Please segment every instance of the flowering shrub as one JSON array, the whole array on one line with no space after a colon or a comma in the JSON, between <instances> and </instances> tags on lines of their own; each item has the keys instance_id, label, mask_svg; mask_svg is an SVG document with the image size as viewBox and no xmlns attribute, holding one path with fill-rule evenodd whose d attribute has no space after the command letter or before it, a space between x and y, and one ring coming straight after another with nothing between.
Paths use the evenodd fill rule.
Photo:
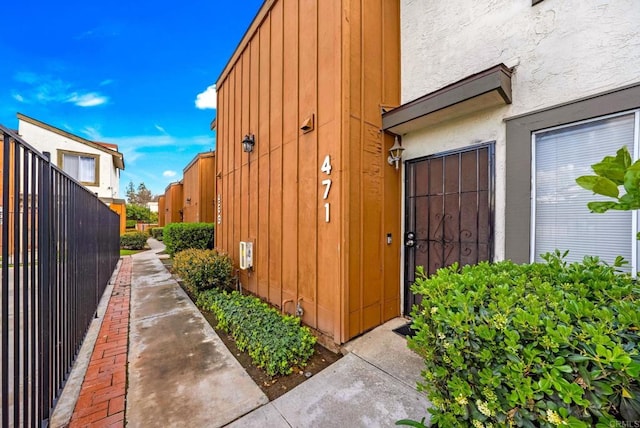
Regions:
<instances>
[{"instance_id":1,"label":"flowering shrub","mask_svg":"<svg viewBox=\"0 0 640 428\"><path fill-rule=\"evenodd\" d=\"M419 389L426 391L432 403L432 422L441 427L491 427L506 426L539 427L598 427L621 426L619 421L640 421L640 357L638 347L640 320L640 288L630 276L616 273L615 267L605 266L595 258L587 258L581 263L566 264L557 252L545 256L547 263L517 265L508 261L442 269L427 280L422 270L412 290L423 297L422 304L413 311L415 336L409 340L409 346L425 358L425 368Z\"/></svg>"},{"instance_id":2,"label":"flowering shrub","mask_svg":"<svg viewBox=\"0 0 640 428\"><path fill-rule=\"evenodd\" d=\"M217 319L219 328L235 337L237 348L242 351L247 351L256 366L265 370L268 375L272 376L278 374L290 374L294 366L303 367L313 354L316 338L307 327L300 326L299 318L287 315L282 315L275 309L256 297L243 295L235 291L228 293L212 289L198 294L197 305L213 311Z\"/></svg>"},{"instance_id":3,"label":"flowering shrub","mask_svg":"<svg viewBox=\"0 0 640 428\"><path fill-rule=\"evenodd\" d=\"M201 290L208 289L214 287L223 288L232 286L233 276L233 267L231 259L225 254L221 254L214 250L187 249L178 253L174 256L172 269L184 282L190 289Z\"/></svg>"}]
</instances>

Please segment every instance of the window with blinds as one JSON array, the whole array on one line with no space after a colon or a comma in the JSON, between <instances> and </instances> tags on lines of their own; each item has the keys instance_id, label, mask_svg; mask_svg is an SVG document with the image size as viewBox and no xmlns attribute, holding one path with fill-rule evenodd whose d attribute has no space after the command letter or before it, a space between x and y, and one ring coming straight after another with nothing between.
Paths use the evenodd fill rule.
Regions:
<instances>
[{"instance_id":1,"label":"window with blinds","mask_svg":"<svg viewBox=\"0 0 640 428\"><path fill-rule=\"evenodd\" d=\"M567 261L580 261L585 255L598 256L609 264L618 256L623 256L629 263L625 270L637 272L636 248L637 214L629 211L609 211L603 214L591 213L587 207L587 202L607 199L593 194L577 185L575 179L583 175L593 175L591 165L600 161L606 156L615 155L617 150L626 145L635 161L637 157L639 111L629 113L538 132L533 135L532 198L532 260L541 261L541 254L558 249L562 251L569 250Z\"/></svg>"},{"instance_id":2,"label":"window with blinds","mask_svg":"<svg viewBox=\"0 0 640 428\"><path fill-rule=\"evenodd\" d=\"M92 184L97 182L96 175L96 158L91 156L84 156L75 154L63 153L63 162L62 169L73 178L82 183L90 183Z\"/></svg>"}]
</instances>

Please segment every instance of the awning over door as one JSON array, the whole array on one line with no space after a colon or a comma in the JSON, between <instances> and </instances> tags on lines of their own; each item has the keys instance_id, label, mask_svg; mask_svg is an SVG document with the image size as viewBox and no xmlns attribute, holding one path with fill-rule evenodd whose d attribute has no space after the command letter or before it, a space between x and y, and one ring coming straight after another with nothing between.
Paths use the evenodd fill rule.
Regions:
<instances>
[{"instance_id":1,"label":"awning over door","mask_svg":"<svg viewBox=\"0 0 640 428\"><path fill-rule=\"evenodd\" d=\"M444 121L472 113L486 108L504 104L510 104L512 100L511 85L511 70L502 63L489 69L467 77L459 81L400 106L383 114L383 129L400 135Z\"/></svg>"}]
</instances>

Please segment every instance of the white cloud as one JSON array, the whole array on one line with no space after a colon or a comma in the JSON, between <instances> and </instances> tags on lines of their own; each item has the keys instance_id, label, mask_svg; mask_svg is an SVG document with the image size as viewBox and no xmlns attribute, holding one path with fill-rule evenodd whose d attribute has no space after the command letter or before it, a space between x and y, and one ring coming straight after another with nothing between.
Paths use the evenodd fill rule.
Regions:
<instances>
[{"instance_id":1,"label":"white cloud","mask_svg":"<svg viewBox=\"0 0 640 428\"><path fill-rule=\"evenodd\" d=\"M164 134L165 134L169 135L168 134L164 128L157 124L154 124L154 127L159 131Z\"/></svg>"},{"instance_id":2,"label":"white cloud","mask_svg":"<svg viewBox=\"0 0 640 428\"><path fill-rule=\"evenodd\" d=\"M215 145L215 139L210 135L200 135L188 137L175 137L167 134L159 135L142 135L113 137L103 136L96 132L91 134L91 140L117 144L124 156L125 162L129 167L135 165L138 160L153 156L153 153L160 151L164 148L169 148L173 151L179 151L183 147L195 147L200 151L212 150Z\"/></svg>"},{"instance_id":3,"label":"white cloud","mask_svg":"<svg viewBox=\"0 0 640 428\"><path fill-rule=\"evenodd\" d=\"M217 99L216 84L210 86L203 92L198 94L195 101L195 106L199 109L217 109Z\"/></svg>"},{"instance_id":4,"label":"white cloud","mask_svg":"<svg viewBox=\"0 0 640 428\"><path fill-rule=\"evenodd\" d=\"M177 173L175 172L177 171L167 170L162 173L163 177L172 178L170 177L175 177Z\"/></svg>"},{"instance_id":5,"label":"white cloud","mask_svg":"<svg viewBox=\"0 0 640 428\"><path fill-rule=\"evenodd\" d=\"M97 92L92 92L78 89L72 84L56 77L46 74L41 74L25 71L15 72L13 77L15 81L21 84L20 94L14 95L14 98L20 102L28 103L35 102L42 104L55 103L72 103L81 107L92 107L104 104L110 101L108 97Z\"/></svg>"},{"instance_id":6,"label":"white cloud","mask_svg":"<svg viewBox=\"0 0 640 428\"><path fill-rule=\"evenodd\" d=\"M83 94L72 93L66 101L81 107L92 107L101 105L107 103L109 99L107 97L95 92L92 92Z\"/></svg>"},{"instance_id":7,"label":"white cloud","mask_svg":"<svg viewBox=\"0 0 640 428\"><path fill-rule=\"evenodd\" d=\"M86 126L79 131L86 135L89 140L96 141L101 141L101 135L98 129L94 127L90 126Z\"/></svg>"},{"instance_id":8,"label":"white cloud","mask_svg":"<svg viewBox=\"0 0 640 428\"><path fill-rule=\"evenodd\" d=\"M105 79L99 83L100 86L104 86L112 84L115 81L111 79Z\"/></svg>"}]
</instances>

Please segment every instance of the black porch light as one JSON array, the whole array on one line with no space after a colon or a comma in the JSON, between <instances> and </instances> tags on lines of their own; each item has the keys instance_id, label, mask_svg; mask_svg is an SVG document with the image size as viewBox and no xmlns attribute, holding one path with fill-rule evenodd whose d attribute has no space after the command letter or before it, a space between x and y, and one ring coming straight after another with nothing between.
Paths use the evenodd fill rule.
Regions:
<instances>
[{"instance_id":1,"label":"black porch light","mask_svg":"<svg viewBox=\"0 0 640 428\"><path fill-rule=\"evenodd\" d=\"M252 152L255 144L255 138L253 134L249 134L245 135L242 141L242 143L243 151L248 153Z\"/></svg>"}]
</instances>

